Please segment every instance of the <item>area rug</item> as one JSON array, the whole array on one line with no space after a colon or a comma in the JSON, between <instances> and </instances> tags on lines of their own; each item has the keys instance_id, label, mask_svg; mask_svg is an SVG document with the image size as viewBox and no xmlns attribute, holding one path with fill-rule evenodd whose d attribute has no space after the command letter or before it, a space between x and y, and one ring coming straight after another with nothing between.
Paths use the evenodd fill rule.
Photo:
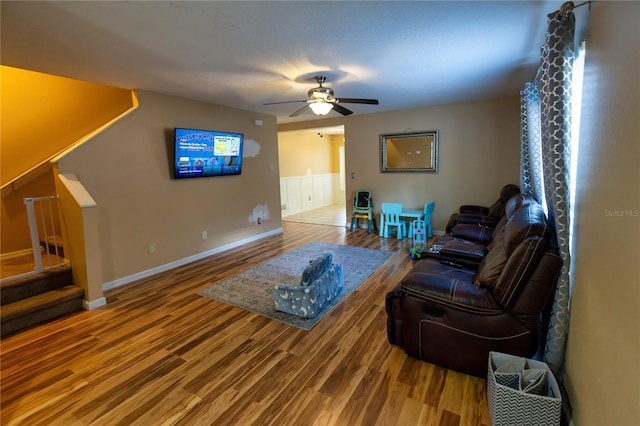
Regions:
<instances>
[{"instance_id":1,"label":"area rug","mask_svg":"<svg viewBox=\"0 0 640 426\"><path fill-rule=\"evenodd\" d=\"M213 285L197 293L197 294L253 312L258 314L308 331L313 327L338 304L393 255L394 252L319 242L313 242L304 246L262 263L248 270ZM272 291L275 284L298 285L302 273L308 262L325 253L332 253L333 262L342 264L344 268L344 288L338 296L314 318L301 318L275 310Z\"/></svg>"}]
</instances>

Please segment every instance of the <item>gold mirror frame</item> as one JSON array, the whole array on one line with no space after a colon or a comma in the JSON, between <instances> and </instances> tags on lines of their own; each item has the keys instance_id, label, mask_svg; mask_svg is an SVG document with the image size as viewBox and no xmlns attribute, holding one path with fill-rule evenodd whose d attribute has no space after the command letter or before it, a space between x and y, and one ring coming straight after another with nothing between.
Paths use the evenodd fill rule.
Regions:
<instances>
[{"instance_id":1,"label":"gold mirror frame","mask_svg":"<svg viewBox=\"0 0 640 426\"><path fill-rule=\"evenodd\" d=\"M424 172L437 173L438 167L438 131L423 131L419 132L387 134L380 135L381 172Z\"/></svg>"}]
</instances>

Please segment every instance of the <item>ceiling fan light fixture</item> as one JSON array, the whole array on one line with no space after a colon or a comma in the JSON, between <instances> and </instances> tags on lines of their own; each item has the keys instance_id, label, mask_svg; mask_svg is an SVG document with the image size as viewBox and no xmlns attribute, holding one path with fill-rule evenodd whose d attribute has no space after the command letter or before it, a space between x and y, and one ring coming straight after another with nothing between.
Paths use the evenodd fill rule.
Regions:
<instances>
[{"instance_id":1,"label":"ceiling fan light fixture","mask_svg":"<svg viewBox=\"0 0 640 426\"><path fill-rule=\"evenodd\" d=\"M309 104L309 106L315 114L321 116L321 115L325 115L334 108L332 103L328 103L324 101L320 101L318 102L314 102Z\"/></svg>"}]
</instances>

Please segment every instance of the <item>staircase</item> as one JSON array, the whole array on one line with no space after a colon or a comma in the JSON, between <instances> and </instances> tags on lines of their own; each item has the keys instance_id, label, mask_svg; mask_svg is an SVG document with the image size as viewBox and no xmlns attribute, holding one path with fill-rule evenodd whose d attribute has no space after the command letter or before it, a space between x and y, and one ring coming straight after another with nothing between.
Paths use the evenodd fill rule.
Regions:
<instances>
[{"instance_id":1,"label":"staircase","mask_svg":"<svg viewBox=\"0 0 640 426\"><path fill-rule=\"evenodd\" d=\"M0 283L0 337L69 313L81 310L84 293L83 289L73 285L71 268L67 266L59 266L30 276Z\"/></svg>"}]
</instances>

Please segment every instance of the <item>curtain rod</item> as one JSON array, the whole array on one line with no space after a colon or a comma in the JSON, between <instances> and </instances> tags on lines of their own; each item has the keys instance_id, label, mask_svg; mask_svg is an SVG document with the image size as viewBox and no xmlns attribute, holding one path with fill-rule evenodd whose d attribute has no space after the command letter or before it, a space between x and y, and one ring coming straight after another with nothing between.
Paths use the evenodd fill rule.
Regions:
<instances>
[{"instance_id":1,"label":"curtain rod","mask_svg":"<svg viewBox=\"0 0 640 426\"><path fill-rule=\"evenodd\" d=\"M591 1L589 0L579 4L575 5L572 1L565 2L560 8L560 9L548 15L550 18L556 16L562 19L567 17L569 13L570 13L575 9L582 6L587 5L589 6L589 12L591 9Z\"/></svg>"},{"instance_id":2,"label":"curtain rod","mask_svg":"<svg viewBox=\"0 0 640 426\"><path fill-rule=\"evenodd\" d=\"M591 11L591 0L588 0L576 5L572 1L568 1L563 4L560 9L552 13L548 14L548 18L554 18L561 20L566 19L571 12L575 9L582 6L587 5L589 6L588 10ZM537 70L534 80L538 80L541 72L541 66Z\"/></svg>"},{"instance_id":3,"label":"curtain rod","mask_svg":"<svg viewBox=\"0 0 640 426\"><path fill-rule=\"evenodd\" d=\"M590 11L591 9L591 1L586 1L584 2L574 6L574 9L582 6L586 4L588 4L589 8Z\"/></svg>"}]
</instances>

